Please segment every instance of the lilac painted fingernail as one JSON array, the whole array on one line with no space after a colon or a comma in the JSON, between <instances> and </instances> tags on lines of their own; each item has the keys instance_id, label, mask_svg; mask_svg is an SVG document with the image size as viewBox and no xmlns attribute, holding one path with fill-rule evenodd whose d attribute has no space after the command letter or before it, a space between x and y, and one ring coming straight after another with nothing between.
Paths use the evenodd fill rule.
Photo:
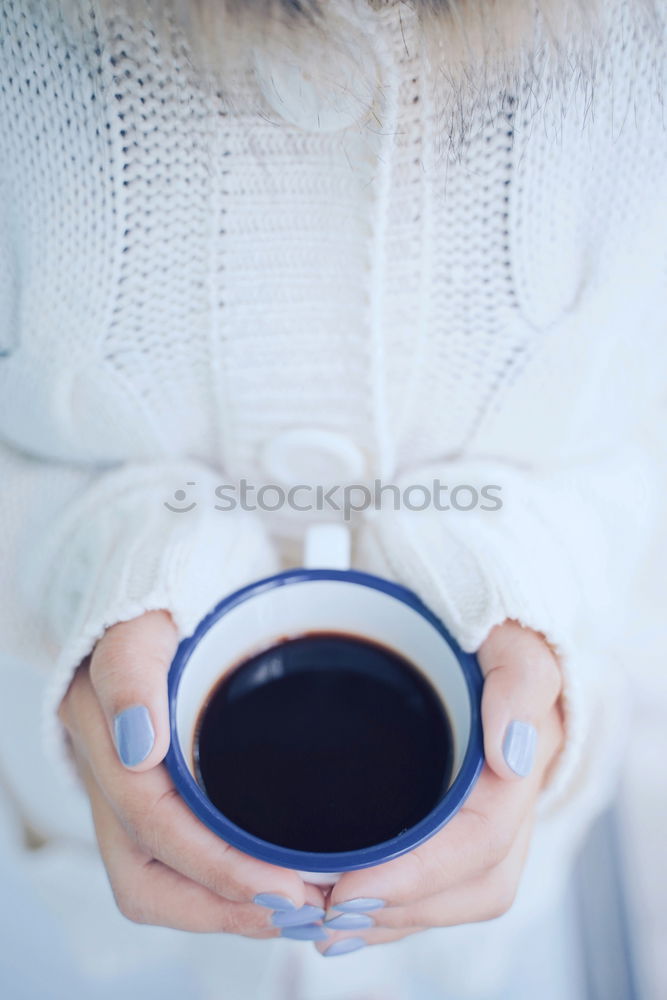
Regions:
<instances>
[{"instance_id":1,"label":"lilac painted fingernail","mask_svg":"<svg viewBox=\"0 0 667 1000\"><path fill-rule=\"evenodd\" d=\"M322 919L325 911L321 908L306 904L300 908L290 911L278 911L272 914L271 921L275 927L290 927L308 924Z\"/></svg>"},{"instance_id":2,"label":"lilac painted fingernail","mask_svg":"<svg viewBox=\"0 0 667 1000\"><path fill-rule=\"evenodd\" d=\"M258 905L275 910L290 911L295 911L297 908L293 901L287 897L280 894L272 893L259 893L253 898L253 902Z\"/></svg>"},{"instance_id":3,"label":"lilac painted fingernail","mask_svg":"<svg viewBox=\"0 0 667 1000\"><path fill-rule=\"evenodd\" d=\"M373 926L375 922L372 917L362 913L341 913L327 918L325 921L325 926L330 929L343 930L367 929Z\"/></svg>"},{"instance_id":4,"label":"lilac painted fingernail","mask_svg":"<svg viewBox=\"0 0 667 1000\"><path fill-rule=\"evenodd\" d=\"M327 949L322 953L324 957L333 957L350 953L358 950L366 946L364 939L351 937L336 941Z\"/></svg>"},{"instance_id":5,"label":"lilac painted fingernail","mask_svg":"<svg viewBox=\"0 0 667 1000\"><path fill-rule=\"evenodd\" d=\"M281 936L290 939L312 941L325 940L330 936L327 932L321 925L315 924L307 924L302 926L285 927L281 929Z\"/></svg>"},{"instance_id":6,"label":"lilac painted fingernail","mask_svg":"<svg viewBox=\"0 0 667 1000\"><path fill-rule=\"evenodd\" d=\"M332 905L331 909L352 913L377 910L386 906L386 902L380 899L367 897L360 897Z\"/></svg>"},{"instance_id":7,"label":"lilac painted fingernail","mask_svg":"<svg viewBox=\"0 0 667 1000\"><path fill-rule=\"evenodd\" d=\"M513 772L522 777L526 776L530 773L534 761L537 738L537 733L535 727L529 723L514 720L507 727L503 744L503 754L506 762Z\"/></svg>"},{"instance_id":8,"label":"lilac painted fingernail","mask_svg":"<svg viewBox=\"0 0 667 1000\"><path fill-rule=\"evenodd\" d=\"M130 767L138 765L148 757L154 745L155 735L149 711L144 705L136 705L123 710L114 717L114 736L119 758L124 765Z\"/></svg>"}]
</instances>

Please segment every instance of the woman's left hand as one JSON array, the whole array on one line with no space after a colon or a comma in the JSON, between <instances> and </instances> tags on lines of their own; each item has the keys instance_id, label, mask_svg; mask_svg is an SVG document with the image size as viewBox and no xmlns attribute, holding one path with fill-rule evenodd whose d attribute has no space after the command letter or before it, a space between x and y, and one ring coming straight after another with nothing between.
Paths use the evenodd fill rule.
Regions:
<instances>
[{"instance_id":1,"label":"woman's left hand","mask_svg":"<svg viewBox=\"0 0 667 1000\"><path fill-rule=\"evenodd\" d=\"M536 801L563 744L564 734L559 699L563 682L558 660L542 636L510 620L494 628L477 654L484 677L482 715L486 763L471 794L454 818L437 834L411 852L385 864L345 874L332 889L325 927L335 932L316 946L321 953L340 954L367 944L390 942L425 929L489 920L504 914L514 901L531 836ZM344 903L346 913L336 907ZM338 943L353 937L355 942Z\"/></svg>"}]
</instances>

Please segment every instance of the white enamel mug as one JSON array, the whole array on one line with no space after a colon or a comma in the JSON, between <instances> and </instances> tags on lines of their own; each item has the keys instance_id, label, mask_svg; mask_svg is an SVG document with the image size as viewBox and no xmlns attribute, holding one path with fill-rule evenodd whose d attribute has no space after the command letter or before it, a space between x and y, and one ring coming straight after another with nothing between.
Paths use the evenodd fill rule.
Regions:
<instances>
[{"instance_id":1,"label":"white enamel mug","mask_svg":"<svg viewBox=\"0 0 667 1000\"><path fill-rule=\"evenodd\" d=\"M310 882L321 885L334 883L343 872L380 864L409 851L438 831L458 811L476 781L484 761L480 705L483 678L475 656L463 652L441 622L415 593L392 581L349 568L349 531L343 524L313 525L306 534L304 565L252 583L224 598L200 623L193 634L180 643L169 672L171 744L165 760L177 788L194 813L216 834L243 852L273 864L298 870ZM390 840L357 850L327 853L295 850L265 841L234 824L213 805L195 777L195 744L197 720L209 694L229 670L289 635L299 636L310 632L342 632L370 640L396 651L425 675L441 699L452 728L454 760L451 780L433 809L417 823Z\"/></svg>"}]
</instances>

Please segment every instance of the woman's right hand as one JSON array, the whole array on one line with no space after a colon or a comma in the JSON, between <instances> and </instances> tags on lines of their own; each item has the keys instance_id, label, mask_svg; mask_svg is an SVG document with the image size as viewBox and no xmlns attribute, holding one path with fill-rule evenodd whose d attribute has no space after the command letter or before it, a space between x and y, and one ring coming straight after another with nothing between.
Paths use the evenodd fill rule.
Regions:
<instances>
[{"instance_id":1,"label":"woman's right hand","mask_svg":"<svg viewBox=\"0 0 667 1000\"><path fill-rule=\"evenodd\" d=\"M319 921L324 898L318 888L305 883L296 872L256 860L222 841L196 818L177 792L162 761L170 744L166 676L178 642L176 627L167 611L152 611L109 628L77 672L60 706L59 716L70 737L75 760L89 796L98 843L118 908L132 921L198 932L227 932L257 938L272 938L282 933L271 921L273 909L292 911L308 904L319 909L304 911L302 923ZM253 902L259 895L263 905Z\"/></svg>"}]
</instances>

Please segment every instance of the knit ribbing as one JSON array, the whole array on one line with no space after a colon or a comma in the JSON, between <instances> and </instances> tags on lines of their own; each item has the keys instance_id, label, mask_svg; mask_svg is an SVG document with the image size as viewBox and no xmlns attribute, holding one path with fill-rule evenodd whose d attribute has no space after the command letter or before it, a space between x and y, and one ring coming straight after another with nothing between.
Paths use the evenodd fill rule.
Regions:
<instances>
[{"instance_id":1,"label":"knit ribbing","mask_svg":"<svg viewBox=\"0 0 667 1000\"><path fill-rule=\"evenodd\" d=\"M391 191L392 174L399 122L399 73L393 57L394 48L387 46L386 38L382 36L379 57L382 85L382 102L381 117L378 125L382 140L378 152L378 174L376 179L373 209L372 237L369 251L370 269L370 284L368 310L370 363L369 374L369 397L374 438L372 449L374 474L382 478L391 476L395 467L393 443L389 435L386 390L386 350L384 320L384 290L386 282L387 230Z\"/></svg>"}]
</instances>

